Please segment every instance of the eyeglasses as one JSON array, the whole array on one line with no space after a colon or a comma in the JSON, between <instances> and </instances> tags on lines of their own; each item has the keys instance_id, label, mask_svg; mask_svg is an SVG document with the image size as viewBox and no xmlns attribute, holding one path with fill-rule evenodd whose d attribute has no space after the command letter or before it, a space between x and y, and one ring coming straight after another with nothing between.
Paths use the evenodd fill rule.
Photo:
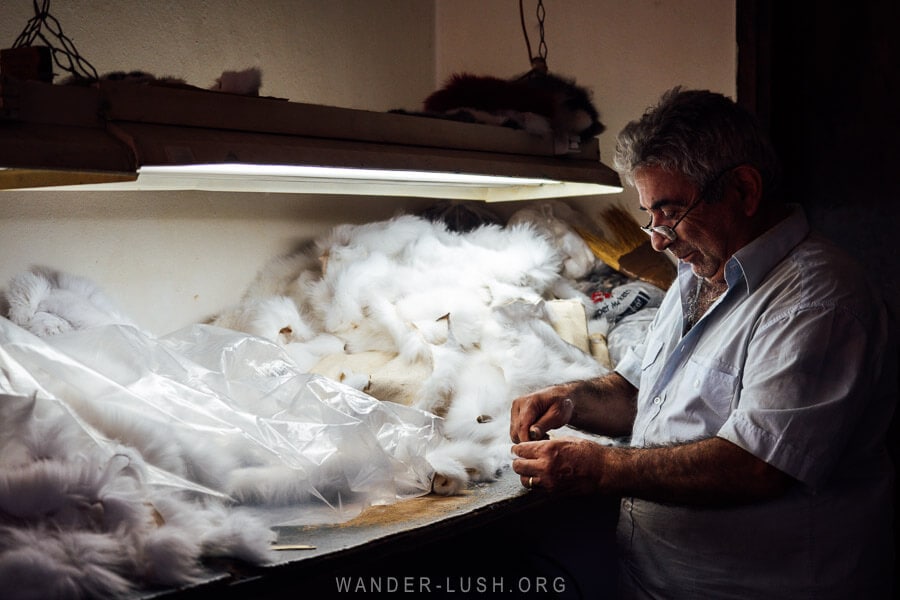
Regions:
<instances>
[{"instance_id":1,"label":"eyeglasses","mask_svg":"<svg viewBox=\"0 0 900 600\"><path fill-rule=\"evenodd\" d=\"M670 242L674 242L677 238L675 229L686 216L707 197L711 188L715 184L726 174L738 167L735 166L724 169L704 185L698 196L696 201L680 216L672 226L661 225L655 226L652 225L653 216L651 214L648 225L639 227L649 235L655 233L665 238Z\"/></svg>"},{"instance_id":2,"label":"eyeglasses","mask_svg":"<svg viewBox=\"0 0 900 600\"><path fill-rule=\"evenodd\" d=\"M701 203L702 199L702 195L680 216L672 226L661 225L653 226L652 223L653 218L651 214L649 224L639 228L649 235L656 233L667 239L669 242L673 242L677 239L677 235L675 229L680 223L690 212L694 208Z\"/></svg>"}]
</instances>

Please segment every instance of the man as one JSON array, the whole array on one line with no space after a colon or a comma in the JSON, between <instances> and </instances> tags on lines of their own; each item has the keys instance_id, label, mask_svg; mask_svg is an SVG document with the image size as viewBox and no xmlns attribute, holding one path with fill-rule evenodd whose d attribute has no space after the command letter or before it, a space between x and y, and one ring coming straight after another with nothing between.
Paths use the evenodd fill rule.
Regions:
<instances>
[{"instance_id":1,"label":"man","mask_svg":"<svg viewBox=\"0 0 900 600\"><path fill-rule=\"evenodd\" d=\"M624 128L617 141L616 165L626 181L636 186L654 250L671 252L679 261L679 275L660 307L644 343L621 360L615 372L598 380L567 383L516 399L512 408L513 467L527 487L622 496L618 530L622 598L888 598L893 565L891 481L892 467L883 444L894 401L886 313L860 267L823 238L811 232L801 208L777 201L775 156L752 116L722 94L676 88L664 94L658 105ZM628 447L570 438L547 439L546 432L566 424L609 436L632 436Z\"/></svg>"}]
</instances>

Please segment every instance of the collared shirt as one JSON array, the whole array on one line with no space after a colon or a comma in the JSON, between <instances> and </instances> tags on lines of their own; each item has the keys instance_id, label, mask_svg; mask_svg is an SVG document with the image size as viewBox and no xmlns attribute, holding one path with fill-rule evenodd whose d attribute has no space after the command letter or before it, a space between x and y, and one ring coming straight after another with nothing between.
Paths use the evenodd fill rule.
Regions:
<instances>
[{"instance_id":1,"label":"collared shirt","mask_svg":"<svg viewBox=\"0 0 900 600\"><path fill-rule=\"evenodd\" d=\"M871 521L889 509L889 469L882 441L892 413L894 393L886 386L883 365L888 334L885 310L856 263L811 230L801 209L795 206L787 218L736 253L725 265L727 290L692 328L688 328L684 307L697 285L689 264L679 264L679 278L666 295L643 345L628 353L615 369L640 390L631 443L638 447L683 443L717 436L729 440L799 481L785 497L760 505L712 511L660 505L636 499L624 500L619 534L627 532L626 559L637 578L664 581L673 590L752 590L732 597L752 597L758 593L786 594L816 588L811 573L819 574L826 585L836 577L857 577L860 545L884 542ZM695 588L697 574L723 588ZM781 546L788 555L771 565L771 553ZM855 547L836 559L837 542ZM696 550L693 565L682 562ZM651 562L656 573L646 573ZM888 522L877 525L888 531Z\"/></svg>"}]
</instances>

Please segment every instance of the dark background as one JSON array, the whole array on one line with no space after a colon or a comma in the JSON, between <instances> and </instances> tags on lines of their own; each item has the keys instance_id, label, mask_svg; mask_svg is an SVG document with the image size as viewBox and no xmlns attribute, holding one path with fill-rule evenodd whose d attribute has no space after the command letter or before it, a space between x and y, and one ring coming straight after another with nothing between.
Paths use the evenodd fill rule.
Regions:
<instances>
[{"instance_id":1,"label":"dark background","mask_svg":"<svg viewBox=\"0 0 900 600\"><path fill-rule=\"evenodd\" d=\"M857 257L881 290L893 316L892 328L897 333L900 320L900 209L900 3L895 0L862 0L854 2L814 2L807 0L737 0L738 101L755 112L767 127L784 166L782 191L788 200L803 204L814 225ZM888 443L896 465L900 464L900 419L895 415ZM897 548L900 537L896 515L893 527ZM895 568L895 589L900 590L900 569Z\"/></svg>"},{"instance_id":2,"label":"dark background","mask_svg":"<svg viewBox=\"0 0 900 600\"><path fill-rule=\"evenodd\" d=\"M789 200L803 204L815 225L858 257L883 291L897 323L900 312L900 248L896 231L900 224L900 56L900 4L894 0L866 0L840 3L832 2L761 0L737 0L738 101L755 112L767 127L784 165L783 192Z\"/></svg>"}]
</instances>

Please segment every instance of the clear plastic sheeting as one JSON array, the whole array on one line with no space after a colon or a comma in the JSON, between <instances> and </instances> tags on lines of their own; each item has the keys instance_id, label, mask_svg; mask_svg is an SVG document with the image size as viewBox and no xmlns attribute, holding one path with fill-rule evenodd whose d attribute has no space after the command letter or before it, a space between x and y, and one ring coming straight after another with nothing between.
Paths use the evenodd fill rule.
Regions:
<instances>
[{"instance_id":1,"label":"clear plastic sheeting","mask_svg":"<svg viewBox=\"0 0 900 600\"><path fill-rule=\"evenodd\" d=\"M388 503L430 492L433 472L424 456L440 442L441 419L411 407L381 401L322 376L301 372L280 347L265 340L213 326L196 325L158 339L130 326L108 326L75 331L48 338L38 338L5 319L0 319L0 394L53 399L64 405L99 446L134 448L147 466L147 483L208 495L241 507L278 508L293 521L302 522L303 508L329 507L333 522L347 520L367 505Z\"/></svg>"}]
</instances>

